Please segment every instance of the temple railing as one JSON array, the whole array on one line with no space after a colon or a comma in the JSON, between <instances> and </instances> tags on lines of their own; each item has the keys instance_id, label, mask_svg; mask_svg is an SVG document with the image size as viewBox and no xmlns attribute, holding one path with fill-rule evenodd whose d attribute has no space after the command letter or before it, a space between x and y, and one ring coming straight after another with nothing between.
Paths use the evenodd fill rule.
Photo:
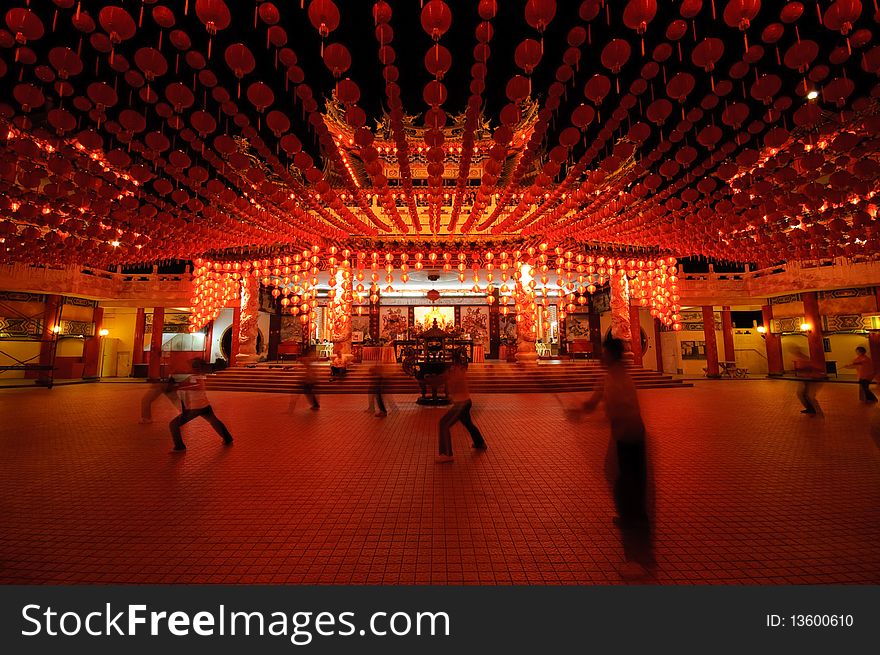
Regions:
<instances>
[{"instance_id":1,"label":"temple railing","mask_svg":"<svg viewBox=\"0 0 880 655\"><path fill-rule=\"evenodd\" d=\"M873 286L880 285L880 261L874 260L853 261L847 258L838 258L809 262L792 262L762 269L739 272L716 273L712 270L706 273L684 273L679 276L679 286L682 305L704 304L719 305L761 305L766 298L780 295L827 289Z\"/></svg>"},{"instance_id":2,"label":"temple railing","mask_svg":"<svg viewBox=\"0 0 880 655\"><path fill-rule=\"evenodd\" d=\"M190 301L190 270L177 274L158 273L156 266L149 274L133 273L72 265L62 266L37 266L16 263L0 265L0 290L75 296L101 301L115 301L124 306L188 306Z\"/></svg>"}]
</instances>

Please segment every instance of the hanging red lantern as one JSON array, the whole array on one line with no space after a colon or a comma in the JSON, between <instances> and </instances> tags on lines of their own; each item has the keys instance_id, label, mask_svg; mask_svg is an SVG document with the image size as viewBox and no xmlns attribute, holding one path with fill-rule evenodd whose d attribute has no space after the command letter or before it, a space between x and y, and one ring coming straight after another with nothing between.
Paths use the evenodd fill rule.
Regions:
<instances>
[{"instance_id":1,"label":"hanging red lantern","mask_svg":"<svg viewBox=\"0 0 880 655\"><path fill-rule=\"evenodd\" d=\"M424 30L434 41L438 41L450 28L452 20L452 13L447 4L442 0L429 0L422 9L421 14L421 23Z\"/></svg>"},{"instance_id":2,"label":"hanging red lantern","mask_svg":"<svg viewBox=\"0 0 880 655\"><path fill-rule=\"evenodd\" d=\"M231 22L231 15L227 6L223 0L196 0L196 13L200 21L205 25L209 38L208 49L207 53L209 59L211 55L212 39L218 32L227 28Z\"/></svg>"},{"instance_id":3,"label":"hanging red lantern","mask_svg":"<svg viewBox=\"0 0 880 655\"><path fill-rule=\"evenodd\" d=\"M836 0L825 12L823 19L824 26L832 30L838 31L845 37L847 37L847 48L851 53L851 48L850 41L848 36L852 30L853 24L859 17L862 11L862 3L858 0Z\"/></svg>"},{"instance_id":4,"label":"hanging red lantern","mask_svg":"<svg viewBox=\"0 0 880 655\"><path fill-rule=\"evenodd\" d=\"M556 0L528 0L525 7L525 19L528 24L542 34L555 16L557 5Z\"/></svg>"},{"instance_id":5,"label":"hanging red lantern","mask_svg":"<svg viewBox=\"0 0 880 655\"><path fill-rule=\"evenodd\" d=\"M542 58L543 49L540 43L533 39L524 39L516 48L514 57L516 65L524 71L527 75L531 74Z\"/></svg>"},{"instance_id":6,"label":"hanging red lantern","mask_svg":"<svg viewBox=\"0 0 880 655\"><path fill-rule=\"evenodd\" d=\"M746 32L750 25L751 21L755 18L761 7L761 0L730 0L725 8L723 16L726 23L731 27L735 27L741 30L744 35L745 51L749 50L748 40Z\"/></svg>"},{"instance_id":7,"label":"hanging red lantern","mask_svg":"<svg viewBox=\"0 0 880 655\"><path fill-rule=\"evenodd\" d=\"M656 0L631 0L624 9L623 20L625 25L636 32L641 37L642 55L644 56L645 52L644 45L644 35L647 30L648 24L652 21L656 14L657 9Z\"/></svg>"},{"instance_id":8,"label":"hanging red lantern","mask_svg":"<svg viewBox=\"0 0 880 655\"><path fill-rule=\"evenodd\" d=\"M450 51L442 45L437 44L429 49L425 56L424 65L430 74L440 81L452 66L452 57Z\"/></svg>"},{"instance_id":9,"label":"hanging red lantern","mask_svg":"<svg viewBox=\"0 0 880 655\"><path fill-rule=\"evenodd\" d=\"M324 49L323 58L325 65L330 71L335 78L339 79L350 67L352 62L350 53L344 45L338 43L334 43L329 45Z\"/></svg>"},{"instance_id":10,"label":"hanging red lantern","mask_svg":"<svg viewBox=\"0 0 880 655\"><path fill-rule=\"evenodd\" d=\"M332 0L311 0L308 10L309 20L322 38L325 38L338 27L340 19L340 14L338 8Z\"/></svg>"}]
</instances>

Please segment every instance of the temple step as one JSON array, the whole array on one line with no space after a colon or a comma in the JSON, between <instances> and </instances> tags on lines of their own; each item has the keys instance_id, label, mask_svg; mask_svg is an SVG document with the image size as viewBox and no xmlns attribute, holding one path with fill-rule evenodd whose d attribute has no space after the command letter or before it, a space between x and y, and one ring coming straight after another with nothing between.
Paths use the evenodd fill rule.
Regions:
<instances>
[{"instance_id":1,"label":"temple step","mask_svg":"<svg viewBox=\"0 0 880 655\"><path fill-rule=\"evenodd\" d=\"M469 388L474 393L545 393L586 392L594 389L604 374L602 367L595 363L576 363L544 364L526 370L514 364L498 363L470 366L468 374ZM230 368L208 378L207 387L212 390L270 393L296 393L300 391L305 376L302 364L292 363L279 368L275 365L262 364L252 368ZM329 366L317 364L319 392L325 394L367 394L372 386L371 363L351 365L345 378L333 382L329 382ZM633 366L629 370L638 389L683 388L692 385L654 371ZM384 393L395 394L419 393L419 384L395 365L388 365L383 382Z\"/></svg>"}]
</instances>

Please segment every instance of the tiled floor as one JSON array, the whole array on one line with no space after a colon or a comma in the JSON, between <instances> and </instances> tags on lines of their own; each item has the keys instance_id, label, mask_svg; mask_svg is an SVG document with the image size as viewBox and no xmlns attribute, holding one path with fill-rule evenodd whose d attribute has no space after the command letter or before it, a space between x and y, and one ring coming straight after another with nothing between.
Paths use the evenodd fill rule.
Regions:
<instances>
[{"instance_id":1,"label":"tiled floor","mask_svg":"<svg viewBox=\"0 0 880 655\"><path fill-rule=\"evenodd\" d=\"M436 424L442 410L416 407L412 397L396 397L386 420L367 415L365 397L327 396L319 412L310 412L302 400L289 414L286 396L214 393L214 405L237 439L229 450L201 419L183 428L189 451L172 456L166 424L175 411L164 398L157 403L155 425L137 425L142 385L89 385L0 391L0 581L8 583L126 583L615 584L624 582L695 583L879 583L880 573L880 409L859 405L853 385L826 385L819 394L827 416L813 419L797 412L794 382L758 381L700 382L692 389L644 391L641 398L650 434L656 501L653 572L634 579L628 574L604 471L608 429L601 413L573 423L564 410L578 396L476 396L475 419L490 446L485 453L470 451L465 431L454 428L455 463L435 465Z\"/></svg>"}]
</instances>

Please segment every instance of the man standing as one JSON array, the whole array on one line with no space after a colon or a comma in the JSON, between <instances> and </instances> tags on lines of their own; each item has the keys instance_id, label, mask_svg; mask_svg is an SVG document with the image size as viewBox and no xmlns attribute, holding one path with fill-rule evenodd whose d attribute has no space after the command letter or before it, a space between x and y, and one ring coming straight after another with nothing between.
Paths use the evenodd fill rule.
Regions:
<instances>
[{"instance_id":1,"label":"man standing","mask_svg":"<svg viewBox=\"0 0 880 655\"><path fill-rule=\"evenodd\" d=\"M171 431L175 452L185 452L186 447L182 439L181 427L196 418L203 417L223 439L224 445L232 445L233 438L223 422L215 415L205 393L205 378L203 374L206 365L202 359L198 358L191 361L192 373L185 373L172 376L177 385L177 391L181 404L182 412L168 424Z\"/></svg>"}]
</instances>

